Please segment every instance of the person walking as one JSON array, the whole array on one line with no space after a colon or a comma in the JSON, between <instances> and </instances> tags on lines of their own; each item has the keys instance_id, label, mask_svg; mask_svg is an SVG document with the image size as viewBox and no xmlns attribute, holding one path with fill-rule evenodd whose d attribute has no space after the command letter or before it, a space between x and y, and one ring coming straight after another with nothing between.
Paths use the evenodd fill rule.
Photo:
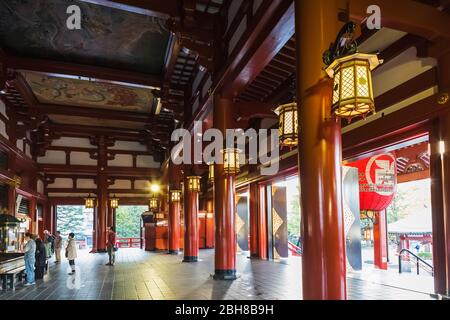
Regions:
<instances>
[{"instance_id":1,"label":"person walking","mask_svg":"<svg viewBox=\"0 0 450 320\"><path fill-rule=\"evenodd\" d=\"M28 232L26 233L25 234L25 238L26 244L24 248L24 258L25 262L26 278L26 286L30 286L35 284L35 262L36 244L34 240L32 238L32 234Z\"/></svg>"},{"instance_id":2,"label":"person walking","mask_svg":"<svg viewBox=\"0 0 450 320\"><path fill-rule=\"evenodd\" d=\"M77 253L75 235L74 233L70 233L68 239L68 243L67 245L65 254L71 268L71 273L68 274L71 275L75 274L75 260L77 257Z\"/></svg>"},{"instance_id":3,"label":"person walking","mask_svg":"<svg viewBox=\"0 0 450 320\"><path fill-rule=\"evenodd\" d=\"M115 262L116 238L116 236L114 227L110 226L112 227L109 227L108 233L107 250L109 258L109 262L105 265L108 265L113 266Z\"/></svg>"},{"instance_id":4,"label":"person walking","mask_svg":"<svg viewBox=\"0 0 450 320\"><path fill-rule=\"evenodd\" d=\"M62 238L59 230L58 232L57 230L54 242L55 254L55 263L60 263L61 261L61 256L62 242Z\"/></svg>"},{"instance_id":5,"label":"person walking","mask_svg":"<svg viewBox=\"0 0 450 320\"><path fill-rule=\"evenodd\" d=\"M52 256L54 251L54 241L55 237L47 230L44 230L44 242L46 249L47 257L49 260Z\"/></svg>"},{"instance_id":6,"label":"person walking","mask_svg":"<svg viewBox=\"0 0 450 320\"><path fill-rule=\"evenodd\" d=\"M37 238L35 242L36 246L35 259L35 279L43 279L45 271L47 256L46 252L46 248L43 242L40 238Z\"/></svg>"}]
</instances>

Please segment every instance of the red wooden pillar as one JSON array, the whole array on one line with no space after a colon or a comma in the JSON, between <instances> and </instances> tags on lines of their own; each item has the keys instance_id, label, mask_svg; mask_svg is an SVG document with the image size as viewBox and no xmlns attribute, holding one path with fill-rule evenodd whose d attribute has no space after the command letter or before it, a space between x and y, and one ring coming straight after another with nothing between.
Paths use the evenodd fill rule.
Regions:
<instances>
[{"instance_id":1,"label":"red wooden pillar","mask_svg":"<svg viewBox=\"0 0 450 320\"><path fill-rule=\"evenodd\" d=\"M96 141L98 148L98 163L97 186L97 197L96 226L96 248L98 252L106 252L106 247L108 216L108 178L104 171L107 166L107 142L105 136L99 136Z\"/></svg>"},{"instance_id":2,"label":"red wooden pillar","mask_svg":"<svg viewBox=\"0 0 450 320\"><path fill-rule=\"evenodd\" d=\"M374 264L376 268L386 270L388 269L387 242L386 214L386 210L384 210L376 213L373 227L374 243Z\"/></svg>"},{"instance_id":3,"label":"red wooden pillar","mask_svg":"<svg viewBox=\"0 0 450 320\"><path fill-rule=\"evenodd\" d=\"M266 191L265 186L258 186L259 202L257 221L257 225L258 257L264 260L268 258L268 242L267 223L266 200L267 202Z\"/></svg>"},{"instance_id":4,"label":"red wooden pillar","mask_svg":"<svg viewBox=\"0 0 450 320\"><path fill-rule=\"evenodd\" d=\"M178 254L180 246L179 247L180 241L180 201L172 201L170 198L169 203L169 229L168 227L169 233L169 254Z\"/></svg>"},{"instance_id":5,"label":"red wooden pillar","mask_svg":"<svg viewBox=\"0 0 450 320\"><path fill-rule=\"evenodd\" d=\"M48 203L46 203L43 207L44 212L43 213L43 221L42 221L44 229L47 230L53 234L55 234L57 230L56 231L56 227L54 224L55 217L54 216L54 206Z\"/></svg>"},{"instance_id":6,"label":"red wooden pillar","mask_svg":"<svg viewBox=\"0 0 450 320\"><path fill-rule=\"evenodd\" d=\"M250 219L249 217L250 223L250 257L259 257L258 246L258 216L259 212L258 201L259 203L258 196L259 192L257 183L251 183L249 186L249 211Z\"/></svg>"},{"instance_id":7,"label":"red wooden pillar","mask_svg":"<svg viewBox=\"0 0 450 320\"><path fill-rule=\"evenodd\" d=\"M429 134L430 152L431 199L432 203L432 230L433 244L432 248L433 252L434 277L435 293L450 295L450 242L450 181L450 111L434 120ZM450 88L450 75L448 71L450 67L450 52L439 58L438 63L438 82L440 91L447 90ZM445 152L441 155L440 150L441 141L445 146Z\"/></svg>"},{"instance_id":8,"label":"red wooden pillar","mask_svg":"<svg viewBox=\"0 0 450 320\"><path fill-rule=\"evenodd\" d=\"M235 217L235 179L233 175L225 174L223 168L223 164L216 164L214 167L215 206L214 204L215 212L215 270L214 279L223 280L232 280L236 279L236 240ZM223 98L218 95L214 95L214 107L213 120L214 128L219 129L225 135L226 129L230 129L234 128L233 109L233 104L232 100Z\"/></svg>"},{"instance_id":9,"label":"red wooden pillar","mask_svg":"<svg viewBox=\"0 0 450 320\"><path fill-rule=\"evenodd\" d=\"M185 205L184 222L185 229L184 234L184 255L183 262L198 262L199 241L198 218L198 192L196 191L189 190L189 183L186 177L184 184Z\"/></svg>"},{"instance_id":10,"label":"red wooden pillar","mask_svg":"<svg viewBox=\"0 0 450 320\"><path fill-rule=\"evenodd\" d=\"M169 190L169 222L168 228L169 232L169 241L168 245L170 254L179 254L180 244L180 201L172 201L172 196ZM180 190L180 185L179 181L181 174L180 167L175 165L171 162L169 162L169 168L168 166L169 174L169 178L170 184L169 189L172 190Z\"/></svg>"},{"instance_id":11,"label":"red wooden pillar","mask_svg":"<svg viewBox=\"0 0 450 320\"><path fill-rule=\"evenodd\" d=\"M107 181L107 177L102 174L98 174L98 201L96 219L97 248L96 248L98 252L106 252L107 222L108 202Z\"/></svg>"},{"instance_id":12,"label":"red wooden pillar","mask_svg":"<svg viewBox=\"0 0 450 320\"><path fill-rule=\"evenodd\" d=\"M337 1L323 0L312 1L308 0L295 1L297 54L297 80L298 90L300 130L299 139L299 162L301 190L303 252L302 267L303 298L317 300L346 299L346 270L342 196L342 179L341 174L342 152L340 122L331 117L332 81L326 77L323 69L322 54L334 40L339 31Z\"/></svg>"}]
</instances>

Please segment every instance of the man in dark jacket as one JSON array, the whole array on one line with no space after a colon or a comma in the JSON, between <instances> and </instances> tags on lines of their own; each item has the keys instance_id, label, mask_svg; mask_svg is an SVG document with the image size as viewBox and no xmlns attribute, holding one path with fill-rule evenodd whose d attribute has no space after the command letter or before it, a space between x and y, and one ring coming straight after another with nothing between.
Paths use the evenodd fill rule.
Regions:
<instances>
[{"instance_id":1,"label":"man in dark jacket","mask_svg":"<svg viewBox=\"0 0 450 320\"><path fill-rule=\"evenodd\" d=\"M45 271L47 255L46 257L46 250L45 246L43 242L39 237L36 241L35 263L35 278L38 279L43 279Z\"/></svg>"}]
</instances>

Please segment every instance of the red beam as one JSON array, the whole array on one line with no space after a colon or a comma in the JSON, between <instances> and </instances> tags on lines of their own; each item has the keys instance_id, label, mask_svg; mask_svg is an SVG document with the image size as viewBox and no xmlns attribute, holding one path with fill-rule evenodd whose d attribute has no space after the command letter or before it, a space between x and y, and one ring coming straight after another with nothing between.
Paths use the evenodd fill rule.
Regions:
<instances>
[{"instance_id":1,"label":"red beam","mask_svg":"<svg viewBox=\"0 0 450 320\"><path fill-rule=\"evenodd\" d=\"M156 76L147 74L128 71L95 66L93 65L85 65L49 60L29 58L14 56L9 56L5 58L6 66L11 69L20 70L26 70L46 73L51 74L67 75L81 77L111 81L124 83L125 84L136 84L157 87L161 87L161 79Z\"/></svg>"},{"instance_id":2,"label":"red beam","mask_svg":"<svg viewBox=\"0 0 450 320\"><path fill-rule=\"evenodd\" d=\"M418 134L429 132L424 127L434 118L450 109L450 101L440 105L437 101L440 95L436 94L421 100L409 106L368 123L343 134L342 138L343 142L343 157L346 158L359 154L364 150L368 150L370 145L378 145L383 144L385 147L387 143L398 143L399 137L405 132L415 132Z\"/></svg>"},{"instance_id":3,"label":"red beam","mask_svg":"<svg viewBox=\"0 0 450 320\"><path fill-rule=\"evenodd\" d=\"M271 2L261 18L257 20L256 25L250 27L251 33L242 46L238 43L239 50L236 55L231 57L231 63L223 75L219 84L224 86L223 92L224 96L237 97L245 88L249 84L253 81L294 34L294 21L295 17L294 10L294 1L276 0Z\"/></svg>"},{"instance_id":4,"label":"red beam","mask_svg":"<svg viewBox=\"0 0 450 320\"><path fill-rule=\"evenodd\" d=\"M125 177L142 177L143 179L147 179L151 177L160 177L160 168L142 168L120 167L108 167L103 170L108 176ZM50 164L38 164L38 170L45 173L55 174L59 173L88 174L97 174L98 170L98 166L80 165L72 165Z\"/></svg>"}]
</instances>

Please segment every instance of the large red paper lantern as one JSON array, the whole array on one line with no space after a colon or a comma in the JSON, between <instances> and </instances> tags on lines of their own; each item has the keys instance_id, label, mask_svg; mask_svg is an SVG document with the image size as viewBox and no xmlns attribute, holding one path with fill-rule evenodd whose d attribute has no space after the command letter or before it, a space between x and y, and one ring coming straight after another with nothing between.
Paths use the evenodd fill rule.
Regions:
<instances>
[{"instance_id":1,"label":"large red paper lantern","mask_svg":"<svg viewBox=\"0 0 450 320\"><path fill-rule=\"evenodd\" d=\"M349 166L358 168L360 196L360 210L381 211L387 208L391 203L394 197L396 188L396 163L394 155L390 153L378 155L349 164Z\"/></svg>"}]
</instances>

